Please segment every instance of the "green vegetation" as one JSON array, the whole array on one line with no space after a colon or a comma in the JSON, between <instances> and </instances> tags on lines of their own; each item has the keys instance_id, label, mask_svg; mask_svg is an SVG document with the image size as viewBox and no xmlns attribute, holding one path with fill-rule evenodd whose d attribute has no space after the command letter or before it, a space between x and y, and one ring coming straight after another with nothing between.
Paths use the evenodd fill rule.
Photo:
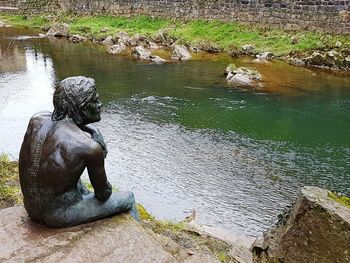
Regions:
<instances>
[{"instance_id":1,"label":"green vegetation","mask_svg":"<svg viewBox=\"0 0 350 263\"><path fill-rule=\"evenodd\" d=\"M350 48L350 38L345 35L333 35L302 31L296 32L290 32L274 29L263 29L256 26L251 26L219 21L209 21L197 20L186 22L182 22L164 18L157 18L146 16L136 16L131 18L116 16L78 16L65 13L61 13L56 15L36 16L29 17L24 16L0 14L0 19L4 20L13 25L40 28L46 30L53 22L68 23L72 34L78 34L93 38L101 38L114 34L119 31L125 31L133 35L138 34L144 35L150 37L154 37L160 29L165 29L167 34L167 38L171 38L181 43L201 47L213 48L218 49L224 52L233 52L245 44L253 44L256 51L270 51L277 55L285 55L291 52L304 52L316 49L329 49L336 46L337 41L342 42L342 48Z\"/></svg>"},{"instance_id":2,"label":"green vegetation","mask_svg":"<svg viewBox=\"0 0 350 263\"><path fill-rule=\"evenodd\" d=\"M339 196L335 193L333 192L329 192L328 195L329 198L341 204L346 206L346 207L350 208L350 197L343 196Z\"/></svg>"},{"instance_id":3,"label":"green vegetation","mask_svg":"<svg viewBox=\"0 0 350 263\"><path fill-rule=\"evenodd\" d=\"M18 163L9 160L8 156L4 154L0 154L0 208L8 207L22 203L22 198L18 178Z\"/></svg>"}]
</instances>

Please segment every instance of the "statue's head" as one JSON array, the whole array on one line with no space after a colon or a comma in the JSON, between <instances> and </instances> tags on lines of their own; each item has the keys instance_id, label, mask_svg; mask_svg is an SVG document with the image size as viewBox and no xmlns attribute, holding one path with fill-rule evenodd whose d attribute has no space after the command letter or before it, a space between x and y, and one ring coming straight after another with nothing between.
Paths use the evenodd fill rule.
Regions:
<instances>
[{"instance_id":1,"label":"statue's head","mask_svg":"<svg viewBox=\"0 0 350 263\"><path fill-rule=\"evenodd\" d=\"M79 126L94 122L100 121L100 109L102 104L99 100L94 79L81 76L76 77L70 77L63 80L57 86L53 97L54 111L52 115L52 120L57 121L62 120L68 117L69 118L73 119L75 123Z\"/></svg>"}]
</instances>

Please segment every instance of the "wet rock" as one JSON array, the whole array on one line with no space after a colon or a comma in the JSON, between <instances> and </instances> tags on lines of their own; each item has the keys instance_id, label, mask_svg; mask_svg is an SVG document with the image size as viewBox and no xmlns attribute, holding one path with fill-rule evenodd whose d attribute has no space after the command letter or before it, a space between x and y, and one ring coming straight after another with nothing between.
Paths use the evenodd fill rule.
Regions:
<instances>
[{"instance_id":1,"label":"wet rock","mask_svg":"<svg viewBox=\"0 0 350 263\"><path fill-rule=\"evenodd\" d=\"M79 43L87 40L86 39L86 38L82 36L78 35L71 35L69 38L69 40L73 43Z\"/></svg>"},{"instance_id":2,"label":"wet rock","mask_svg":"<svg viewBox=\"0 0 350 263\"><path fill-rule=\"evenodd\" d=\"M350 208L347 207L333 200L328 197L328 191L317 187L303 187L293 207L286 217L282 219L279 225L264 234L263 238L252 246L252 250L255 255L254 262L319 262L350 262L350 254L349 250L350 238Z\"/></svg>"},{"instance_id":3,"label":"wet rock","mask_svg":"<svg viewBox=\"0 0 350 263\"><path fill-rule=\"evenodd\" d=\"M241 47L244 52L248 53L252 53L255 48L254 45L250 44L246 44Z\"/></svg>"},{"instance_id":4,"label":"wet rock","mask_svg":"<svg viewBox=\"0 0 350 263\"><path fill-rule=\"evenodd\" d=\"M139 224L132 220L130 216L124 214L78 226L60 229L50 229L44 226L32 222L28 217L23 207L13 207L0 210L0 261L5 262L115 262L119 263L126 262L134 263L139 262L147 262L151 263L156 262L178 262L174 257L164 250L162 246L142 228Z\"/></svg>"},{"instance_id":5,"label":"wet rock","mask_svg":"<svg viewBox=\"0 0 350 263\"><path fill-rule=\"evenodd\" d=\"M55 23L50 27L50 28L48 32L47 31L46 36L48 36L63 37L68 36L69 30L69 25L64 23L65 24Z\"/></svg>"},{"instance_id":6,"label":"wet rock","mask_svg":"<svg viewBox=\"0 0 350 263\"><path fill-rule=\"evenodd\" d=\"M168 61L166 61L166 60L158 56L156 56L150 55L150 61L156 64L161 65L159 64L163 64Z\"/></svg>"},{"instance_id":7,"label":"wet rock","mask_svg":"<svg viewBox=\"0 0 350 263\"><path fill-rule=\"evenodd\" d=\"M114 44L113 37L111 36L107 36L102 42L103 45L108 46L112 46Z\"/></svg>"},{"instance_id":8,"label":"wet rock","mask_svg":"<svg viewBox=\"0 0 350 263\"><path fill-rule=\"evenodd\" d=\"M188 60L192 57L191 56L187 48L183 45L174 45L173 48L172 55L172 59L183 60Z\"/></svg>"},{"instance_id":9,"label":"wet rock","mask_svg":"<svg viewBox=\"0 0 350 263\"><path fill-rule=\"evenodd\" d=\"M243 67L241 67L237 69L233 69L229 67L226 70L227 74L226 78L227 82L235 86L242 87L251 87L258 86L258 81L260 81L262 77L261 76L257 71L253 70Z\"/></svg>"},{"instance_id":10,"label":"wet rock","mask_svg":"<svg viewBox=\"0 0 350 263\"><path fill-rule=\"evenodd\" d=\"M274 57L273 53L271 52L265 52L261 53L257 55L256 54L256 58L255 61L258 62L263 62L272 61Z\"/></svg>"},{"instance_id":11,"label":"wet rock","mask_svg":"<svg viewBox=\"0 0 350 263\"><path fill-rule=\"evenodd\" d=\"M150 60L151 52L143 47L142 46L138 46L134 48L132 52L132 56L137 59L142 60Z\"/></svg>"},{"instance_id":12,"label":"wet rock","mask_svg":"<svg viewBox=\"0 0 350 263\"><path fill-rule=\"evenodd\" d=\"M118 54L125 50L126 48L125 44L123 43L120 43L113 45L108 48L107 51L110 54Z\"/></svg>"}]
</instances>

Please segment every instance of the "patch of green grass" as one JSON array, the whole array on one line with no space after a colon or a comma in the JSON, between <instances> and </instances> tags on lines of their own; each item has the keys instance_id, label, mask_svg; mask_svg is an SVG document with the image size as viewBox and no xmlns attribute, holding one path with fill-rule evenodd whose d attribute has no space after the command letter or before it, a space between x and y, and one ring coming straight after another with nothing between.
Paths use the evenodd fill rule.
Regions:
<instances>
[{"instance_id":1,"label":"patch of green grass","mask_svg":"<svg viewBox=\"0 0 350 263\"><path fill-rule=\"evenodd\" d=\"M139 203L136 204L137 210L138 212L141 220L155 220L155 217L150 214L145 208L144 206Z\"/></svg>"},{"instance_id":2,"label":"patch of green grass","mask_svg":"<svg viewBox=\"0 0 350 263\"><path fill-rule=\"evenodd\" d=\"M0 154L0 208L8 207L22 203L22 197L20 188L19 184L18 173L18 163L10 160L8 156L4 154Z\"/></svg>"},{"instance_id":3,"label":"patch of green grass","mask_svg":"<svg viewBox=\"0 0 350 263\"><path fill-rule=\"evenodd\" d=\"M70 32L77 34L82 34L95 37L99 37L103 36L112 35L119 31L125 31L130 34L140 34L148 36L153 36L161 29L166 27L170 25L170 20L166 19L147 17L149 16L138 16L130 18L122 17L118 16L86 16L84 17L78 17L70 22ZM102 27L103 28L108 30L105 32L101 32Z\"/></svg>"},{"instance_id":4,"label":"patch of green grass","mask_svg":"<svg viewBox=\"0 0 350 263\"><path fill-rule=\"evenodd\" d=\"M30 17L30 18L24 15L12 15L0 13L0 19L14 26L22 26L35 28L48 29L51 24L52 23L50 19L45 16L36 16Z\"/></svg>"},{"instance_id":5,"label":"patch of green grass","mask_svg":"<svg viewBox=\"0 0 350 263\"><path fill-rule=\"evenodd\" d=\"M231 258L231 257L226 254L225 252L221 251L220 252L216 254L217 259L221 262L226 263L226 262L230 262Z\"/></svg>"},{"instance_id":6,"label":"patch of green grass","mask_svg":"<svg viewBox=\"0 0 350 263\"><path fill-rule=\"evenodd\" d=\"M341 204L346 206L346 207L350 208L350 197L344 196L338 196L336 193L332 192L329 191L328 196L331 199Z\"/></svg>"}]
</instances>

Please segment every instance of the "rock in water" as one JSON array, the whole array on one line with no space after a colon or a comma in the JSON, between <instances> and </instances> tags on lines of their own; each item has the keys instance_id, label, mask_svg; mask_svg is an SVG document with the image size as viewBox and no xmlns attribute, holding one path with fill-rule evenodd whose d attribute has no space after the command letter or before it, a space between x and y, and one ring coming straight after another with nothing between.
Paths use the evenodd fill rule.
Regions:
<instances>
[{"instance_id":1,"label":"rock in water","mask_svg":"<svg viewBox=\"0 0 350 263\"><path fill-rule=\"evenodd\" d=\"M150 60L151 52L143 47L142 46L138 46L134 48L132 52L132 56L137 59L142 60Z\"/></svg>"},{"instance_id":2,"label":"rock in water","mask_svg":"<svg viewBox=\"0 0 350 263\"><path fill-rule=\"evenodd\" d=\"M83 41L86 41L86 38L82 36L78 35L71 35L69 38L70 41L74 43L79 43Z\"/></svg>"},{"instance_id":3,"label":"rock in water","mask_svg":"<svg viewBox=\"0 0 350 263\"><path fill-rule=\"evenodd\" d=\"M165 251L161 246L154 238L149 236L141 226L131 219L129 215L124 214L78 226L60 229L50 229L45 226L34 223L29 219L23 207L18 206L0 210L0 262L7 262L109 262L132 263L143 262L147 263L160 262L178 262L175 258Z\"/></svg>"},{"instance_id":4,"label":"rock in water","mask_svg":"<svg viewBox=\"0 0 350 263\"><path fill-rule=\"evenodd\" d=\"M173 46L172 59L183 60L188 60L192 57L191 56L187 48L183 45L175 45Z\"/></svg>"},{"instance_id":5,"label":"rock in water","mask_svg":"<svg viewBox=\"0 0 350 263\"><path fill-rule=\"evenodd\" d=\"M155 56L151 55L150 57L150 61L158 65L162 64L168 61L166 61L166 60L158 56Z\"/></svg>"},{"instance_id":6,"label":"rock in water","mask_svg":"<svg viewBox=\"0 0 350 263\"><path fill-rule=\"evenodd\" d=\"M235 86L242 87L252 87L259 86L259 85L258 81L261 80L261 75L256 71L243 67L238 68L233 70L228 67L226 70L227 74L226 79L229 83Z\"/></svg>"},{"instance_id":7,"label":"rock in water","mask_svg":"<svg viewBox=\"0 0 350 263\"><path fill-rule=\"evenodd\" d=\"M256 60L254 61L261 62L272 61L274 57L273 53L271 52L264 52L262 53L261 53L257 55L256 56Z\"/></svg>"},{"instance_id":8,"label":"rock in water","mask_svg":"<svg viewBox=\"0 0 350 263\"><path fill-rule=\"evenodd\" d=\"M62 36L64 37L68 35L69 29L69 25L64 23L65 24L55 23L54 23L46 34L48 36L53 36L58 37Z\"/></svg>"},{"instance_id":9,"label":"rock in water","mask_svg":"<svg viewBox=\"0 0 350 263\"><path fill-rule=\"evenodd\" d=\"M108 46L112 46L114 44L113 39L113 37L111 36L107 36L102 42L103 45Z\"/></svg>"},{"instance_id":10,"label":"rock in water","mask_svg":"<svg viewBox=\"0 0 350 263\"><path fill-rule=\"evenodd\" d=\"M307 263L320 262L330 262L339 263L350 262L350 208L337 202L328 197L328 191L317 187L303 187L296 202L286 218L280 224L280 225L264 234L264 237L253 245L252 250L255 255L254 262L303 262Z\"/></svg>"},{"instance_id":11,"label":"rock in water","mask_svg":"<svg viewBox=\"0 0 350 263\"><path fill-rule=\"evenodd\" d=\"M109 47L107 51L108 53L113 54L118 54L125 50L126 48L125 44L121 42L121 43L116 44Z\"/></svg>"},{"instance_id":12,"label":"rock in water","mask_svg":"<svg viewBox=\"0 0 350 263\"><path fill-rule=\"evenodd\" d=\"M121 31L117 33L115 37L116 42L121 43L125 44L123 45L128 45L129 41L130 43L131 37L128 35L129 34L123 31Z\"/></svg>"}]
</instances>

